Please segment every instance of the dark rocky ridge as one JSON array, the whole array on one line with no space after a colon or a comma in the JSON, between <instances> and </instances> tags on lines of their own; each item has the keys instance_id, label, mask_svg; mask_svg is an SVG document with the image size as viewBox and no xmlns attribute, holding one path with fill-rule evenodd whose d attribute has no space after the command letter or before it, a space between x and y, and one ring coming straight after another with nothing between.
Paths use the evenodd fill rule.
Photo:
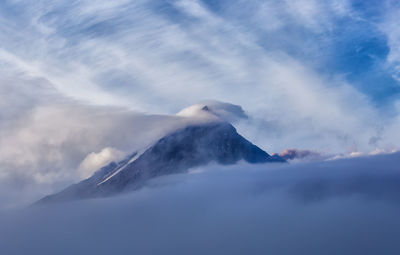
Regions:
<instances>
[{"instance_id":1,"label":"dark rocky ridge","mask_svg":"<svg viewBox=\"0 0 400 255\"><path fill-rule=\"evenodd\" d=\"M113 162L97 171L93 176L76 184L70 186L61 192L47 196L37 202L37 204L107 196L138 189L144 185L147 180L164 175L187 172L191 168L201 166L213 162L225 165L234 164L241 160L251 163L287 162L278 156L271 156L267 153L241 136L231 124L224 122L209 123L189 126L166 136L159 140L140 155L135 153L118 163Z\"/></svg>"}]
</instances>

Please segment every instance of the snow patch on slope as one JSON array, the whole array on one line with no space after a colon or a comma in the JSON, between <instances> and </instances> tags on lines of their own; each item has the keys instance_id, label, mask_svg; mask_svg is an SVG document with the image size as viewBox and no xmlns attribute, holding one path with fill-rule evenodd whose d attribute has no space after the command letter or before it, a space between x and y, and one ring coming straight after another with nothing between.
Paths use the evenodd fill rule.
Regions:
<instances>
[{"instance_id":1,"label":"snow patch on slope","mask_svg":"<svg viewBox=\"0 0 400 255\"><path fill-rule=\"evenodd\" d=\"M138 153L135 154L129 161L124 164L120 166L111 174L102 181L96 185L100 185L106 182L115 176L120 172L126 168L129 164L133 162L143 154L143 150L142 152Z\"/></svg>"}]
</instances>

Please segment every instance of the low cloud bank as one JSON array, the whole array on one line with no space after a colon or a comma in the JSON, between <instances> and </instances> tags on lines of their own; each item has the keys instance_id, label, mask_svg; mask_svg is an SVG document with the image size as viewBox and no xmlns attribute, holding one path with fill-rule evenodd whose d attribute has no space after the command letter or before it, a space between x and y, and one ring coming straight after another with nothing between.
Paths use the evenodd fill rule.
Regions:
<instances>
[{"instance_id":1,"label":"low cloud bank","mask_svg":"<svg viewBox=\"0 0 400 255\"><path fill-rule=\"evenodd\" d=\"M400 151L396 149L381 149L377 148L374 150L369 152L355 151L351 151L347 153L334 154L315 151L309 150L305 150L294 148L289 148L291 149L286 149L279 153L273 153L273 155L277 155L292 163L316 162L322 161L326 161L351 158L365 157L377 155L381 155L394 154Z\"/></svg>"},{"instance_id":2,"label":"low cloud bank","mask_svg":"<svg viewBox=\"0 0 400 255\"><path fill-rule=\"evenodd\" d=\"M243 164L233 167L209 166L194 174L172 175L153 180L142 190L113 198L79 201L70 203L2 212L0 216L0 247L5 254L191 254L387 254L399 254L400 248L397 238L400 233L400 172L398 168L400 161L400 153L389 154L308 164L280 165L249 165Z\"/></svg>"}]
</instances>

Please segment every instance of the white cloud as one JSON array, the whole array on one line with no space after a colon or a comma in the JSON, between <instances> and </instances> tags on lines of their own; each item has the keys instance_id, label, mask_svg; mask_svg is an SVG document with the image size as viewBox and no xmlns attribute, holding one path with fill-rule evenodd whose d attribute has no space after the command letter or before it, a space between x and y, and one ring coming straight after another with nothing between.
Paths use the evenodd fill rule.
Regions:
<instances>
[{"instance_id":1,"label":"white cloud","mask_svg":"<svg viewBox=\"0 0 400 255\"><path fill-rule=\"evenodd\" d=\"M94 169L96 163L101 164L122 153L130 153L143 147L185 123L186 120L172 116L146 115L114 107L98 107L82 104L64 97L55 91L45 80L30 78L22 74L17 77L4 75L0 80L0 93L7 95L0 101L0 186L12 187L0 199L11 198L7 201L0 201L3 207L9 202L17 204L28 202L67 185L82 178L81 174L87 174ZM90 154L93 152L101 152L98 154Z\"/></svg>"},{"instance_id":2,"label":"white cloud","mask_svg":"<svg viewBox=\"0 0 400 255\"><path fill-rule=\"evenodd\" d=\"M145 148L166 134L188 124L209 121L195 118L188 118L172 115L152 115L134 112L123 108L87 105L64 97L52 88L51 84L42 79L35 79L22 74L16 78L12 72L10 77L4 76L0 78L0 92L8 95L0 103L0 186L7 188L7 192L0 196L0 207L24 204L31 202L47 194L57 191L66 186L89 176L101 167L113 160L118 161L123 156ZM238 106L211 101L210 106L217 113L226 116L243 117L243 110ZM28 90L24 89L28 83L34 89Z\"/></svg>"},{"instance_id":3,"label":"white cloud","mask_svg":"<svg viewBox=\"0 0 400 255\"><path fill-rule=\"evenodd\" d=\"M394 2L390 1L387 1L387 10L385 10L385 15L383 20L381 24L379 24L380 29L386 34L388 44L389 48L389 53L387 57L387 63L389 67L393 73L393 77L400 82L400 29L399 31L400 22L398 18L400 14L400 6Z\"/></svg>"},{"instance_id":4,"label":"white cloud","mask_svg":"<svg viewBox=\"0 0 400 255\"><path fill-rule=\"evenodd\" d=\"M248 117L244 111L241 106L236 105L228 103L225 103L213 100L206 100L200 103L192 105L183 109L177 113L177 116L189 117L194 118L201 118L214 120L214 119L218 120L221 119L228 122L233 123L239 120L243 119L247 119Z\"/></svg>"},{"instance_id":5,"label":"white cloud","mask_svg":"<svg viewBox=\"0 0 400 255\"><path fill-rule=\"evenodd\" d=\"M103 148L99 153L93 152L89 153L85 158L80 164L79 167L80 173L82 178L87 178L93 175L94 172L98 170L102 167L112 162L117 162L121 160L125 155L123 152L111 147L105 147L107 148Z\"/></svg>"}]
</instances>

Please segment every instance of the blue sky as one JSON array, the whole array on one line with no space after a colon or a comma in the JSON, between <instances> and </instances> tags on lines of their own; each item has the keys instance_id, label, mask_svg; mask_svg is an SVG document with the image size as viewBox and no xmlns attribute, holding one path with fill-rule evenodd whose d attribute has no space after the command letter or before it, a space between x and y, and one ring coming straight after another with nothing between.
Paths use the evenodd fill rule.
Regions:
<instances>
[{"instance_id":1,"label":"blue sky","mask_svg":"<svg viewBox=\"0 0 400 255\"><path fill-rule=\"evenodd\" d=\"M156 30L144 32L141 28L145 28L152 16L156 17L149 28L162 30L162 26L174 26L180 29L194 40L207 40L207 36L217 39L230 36L236 29L245 36L249 36L253 42L267 53L274 52L282 52L309 66L320 74L331 76L341 76L355 88L372 100L376 106L389 106L398 99L399 89L399 82L396 78L397 59L389 61L393 43L389 41L391 31L384 29L395 21L389 20L398 7L395 1L351 1L347 0L325 1L297 0L290 4L286 1L141 1L137 2L117 1L113 4L97 1L90 3L86 1L40 1L36 3L27 3L23 1L3 1L1 5L2 23L2 49L23 59L39 58L37 46L41 47L40 53L48 58L67 62L79 54L79 47L86 42L95 40L112 42L122 37L127 37L126 33L136 33L138 37L148 37L148 43L162 43L162 36L158 35ZM129 74L116 74L119 70L111 70L117 81L112 80L113 86L103 85L103 89L113 92L130 90L136 80ZM194 49L175 50L174 55L170 61L186 62L203 67L210 64L203 60ZM190 8L194 9L197 5L223 24L214 24L214 32L211 23L207 28L211 31L196 31L196 27L208 25L204 24L206 17L190 13ZM166 36L174 36L173 31L167 31ZM73 61L90 61L90 59L76 59ZM62 45L53 45L62 40ZM99 12L89 12L98 8Z\"/></svg>"},{"instance_id":2,"label":"blue sky","mask_svg":"<svg viewBox=\"0 0 400 255\"><path fill-rule=\"evenodd\" d=\"M259 42L266 50L270 50L272 46L284 51L291 55L304 60L311 64L317 63L317 71L333 75L341 74L355 87L374 101L377 106L390 104L397 100L400 89L398 80L393 77L395 73L392 66L386 64L390 50L387 35L380 28L380 23L385 21L387 10L393 6L397 7L395 3L378 1L337 1L337 5L347 3L347 12L340 16L335 16L326 30L319 30L305 29L299 24L289 24L278 33L278 45L275 45L275 40L271 40L271 36L266 35L262 30L245 23L248 29L254 29L257 34ZM233 3L230 1L203 1L216 14L231 18L230 13L224 11ZM294 38L305 40L306 44L297 45L290 39ZM246 14L242 14L241 19L247 18L243 15L250 17L254 10L251 6ZM238 25L244 20L237 20ZM268 22L264 26L268 27ZM286 40L282 40L280 35Z\"/></svg>"},{"instance_id":3,"label":"blue sky","mask_svg":"<svg viewBox=\"0 0 400 255\"><path fill-rule=\"evenodd\" d=\"M267 51L278 50L317 66L317 70L334 75L341 74L358 89L379 103L387 103L387 99L396 99L399 91L398 86L399 81L394 78L395 72L392 67L386 63L391 50L388 35L381 27L388 15L387 13L398 6L393 2L371 1L334 1L330 4L323 1L297 1L296 8L300 8L297 14L289 8L290 4L284 1L200 1L196 2L213 15L224 20L235 28L240 28L251 34L258 45ZM98 5L100 9L105 4L100 1L88 4L83 1L51 1L49 5L44 1L28 5L23 1L3 1L1 10L3 18L7 20L3 27L11 24L16 29L25 29L35 20L35 25L55 29L48 37L59 36L66 40L64 47L72 47L89 38L102 38L117 39L118 34L138 25L142 26L139 21L131 17L142 11L135 8L139 5L147 15L162 16L174 25L189 29L193 26L197 26L202 20L177 7L177 3L186 1L146 1L142 4L135 4L128 1L117 2L109 14L100 12L77 16L74 12L82 8L92 8L88 5ZM31 31L16 31L12 34L7 33L8 40L2 40L2 47L11 51L18 49L21 53L31 50L23 42L24 33L39 37L36 30ZM268 6L263 14L258 8ZM222 35L230 31L220 30ZM260 17L253 17L256 11ZM300 18L293 17L300 13ZM268 19L271 14L274 18ZM48 40L53 38L40 38Z\"/></svg>"}]
</instances>

